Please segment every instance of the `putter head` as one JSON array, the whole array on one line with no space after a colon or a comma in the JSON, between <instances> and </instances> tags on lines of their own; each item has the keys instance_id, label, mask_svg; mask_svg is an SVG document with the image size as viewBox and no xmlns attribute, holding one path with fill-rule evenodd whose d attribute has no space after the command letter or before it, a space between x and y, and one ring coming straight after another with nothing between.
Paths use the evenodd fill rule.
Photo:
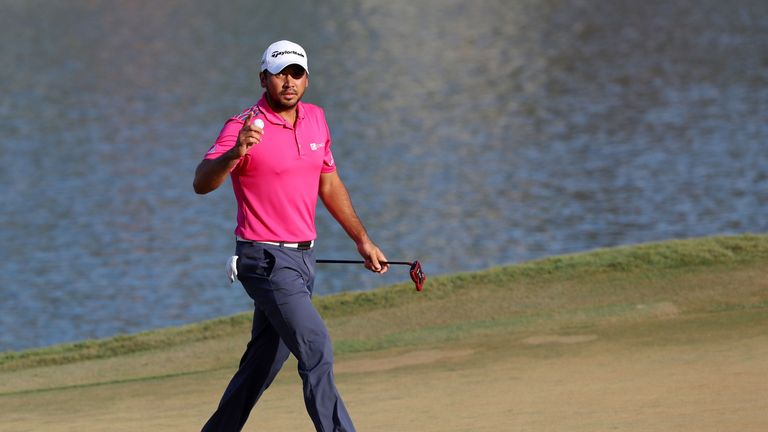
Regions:
<instances>
[{"instance_id":1,"label":"putter head","mask_svg":"<svg viewBox=\"0 0 768 432\"><path fill-rule=\"evenodd\" d=\"M421 292L424 284L426 280L426 276L423 271L421 265L419 261L415 261L411 264L410 271L410 276L415 285L417 291Z\"/></svg>"}]
</instances>

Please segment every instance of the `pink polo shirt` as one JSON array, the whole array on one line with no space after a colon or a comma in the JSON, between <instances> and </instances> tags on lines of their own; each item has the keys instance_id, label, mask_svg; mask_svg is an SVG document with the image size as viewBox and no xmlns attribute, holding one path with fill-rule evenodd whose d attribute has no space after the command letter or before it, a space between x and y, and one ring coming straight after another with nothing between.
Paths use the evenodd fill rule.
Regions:
<instances>
[{"instance_id":1,"label":"pink polo shirt","mask_svg":"<svg viewBox=\"0 0 768 432\"><path fill-rule=\"evenodd\" d=\"M204 158L215 159L234 146L239 132L249 112L253 111L253 121L257 118L264 120L264 134L261 142L251 147L248 152L231 171L231 178L238 209L236 235L245 239L257 241L277 241L296 242L313 240L317 237L314 221L319 186L320 174L334 172L336 168L331 151L331 139L323 110L315 105L299 102L295 127L287 122L270 108L264 96L256 104L226 122L217 139Z\"/></svg>"}]
</instances>

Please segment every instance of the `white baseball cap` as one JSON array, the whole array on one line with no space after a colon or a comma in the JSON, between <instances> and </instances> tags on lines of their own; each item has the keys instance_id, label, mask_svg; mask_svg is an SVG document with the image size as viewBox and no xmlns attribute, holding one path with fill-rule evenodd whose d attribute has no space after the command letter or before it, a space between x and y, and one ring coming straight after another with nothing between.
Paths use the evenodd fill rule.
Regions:
<instances>
[{"instance_id":1,"label":"white baseball cap","mask_svg":"<svg viewBox=\"0 0 768 432\"><path fill-rule=\"evenodd\" d=\"M287 66L294 64L301 65L309 74L306 51L298 44L286 40L282 40L273 43L264 51L261 62L261 71L267 70L273 74L277 74Z\"/></svg>"}]
</instances>

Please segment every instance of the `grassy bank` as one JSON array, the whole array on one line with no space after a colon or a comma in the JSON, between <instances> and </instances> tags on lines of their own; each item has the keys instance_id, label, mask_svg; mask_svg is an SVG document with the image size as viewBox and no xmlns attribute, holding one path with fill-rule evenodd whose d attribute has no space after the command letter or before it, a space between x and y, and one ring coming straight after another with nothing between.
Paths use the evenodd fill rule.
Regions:
<instances>
[{"instance_id":1,"label":"grassy bank","mask_svg":"<svg viewBox=\"0 0 768 432\"><path fill-rule=\"evenodd\" d=\"M533 328L636 319L643 315L661 314L665 304L673 304L677 314L765 309L768 305L768 296L754 287L722 286L683 290L669 284L677 278L699 273L703 278L768 260L768 235L741 235L644 244L549 258L521 264L430 278L423 293L415 293L410 283L386 287L366 292L348 293L318 298L314 301L334 333L336 351L340 354L420 344L433 344L474 334L501 331L522 331ZM249 331L250 314L245 313L191 325L25 351L0 354L0 371L10 371L34 367L60 365L161 350L165 351L202 342L241 336Z\"/></svg>"},{"instance_id":2,"label":"grassy bank","mask_svg":"<svg viewBox=\"0 0 768 432\"><path fill-rule=\"evenodd\" d=\"M430 277L423 293L416 293L410 283L367 292L342 294L315 299L335 342L337 381L360 431L496 431L500 430L575 431L767 430L768 421L762 401L767 400L768 343L768 235L743 235L645 244L556 257L483 271ZM250 333L250 314L242 314L192 325L0 356L0 431L44 430L54 432L89 430L152 431L198 430L211 412L237 364ZM304 409L294 360L290 360L255 410L245 430L313 431Z\"/></svg>"}]
</instances>

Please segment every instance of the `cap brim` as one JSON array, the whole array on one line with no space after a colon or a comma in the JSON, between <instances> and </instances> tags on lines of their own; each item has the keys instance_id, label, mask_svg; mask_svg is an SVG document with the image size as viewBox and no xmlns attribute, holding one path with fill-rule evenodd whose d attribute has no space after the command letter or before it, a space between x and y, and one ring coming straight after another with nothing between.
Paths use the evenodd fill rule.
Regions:
<instances>
[{"instance_id":1,"label":"cap brim","mask_svg":"<svg viewBox=\"0 0 768 432\"><path fill-rule=\"evenodd\" d=\"M272 74L276 74L280 72L287 67L294 64L300 66L309 74L309 72L308 68L304 65L300 63L296 62L289 62L291 61L284 63L274 64L270 67L263 69L268 71Z\"/></svg>"}]
</instances>

